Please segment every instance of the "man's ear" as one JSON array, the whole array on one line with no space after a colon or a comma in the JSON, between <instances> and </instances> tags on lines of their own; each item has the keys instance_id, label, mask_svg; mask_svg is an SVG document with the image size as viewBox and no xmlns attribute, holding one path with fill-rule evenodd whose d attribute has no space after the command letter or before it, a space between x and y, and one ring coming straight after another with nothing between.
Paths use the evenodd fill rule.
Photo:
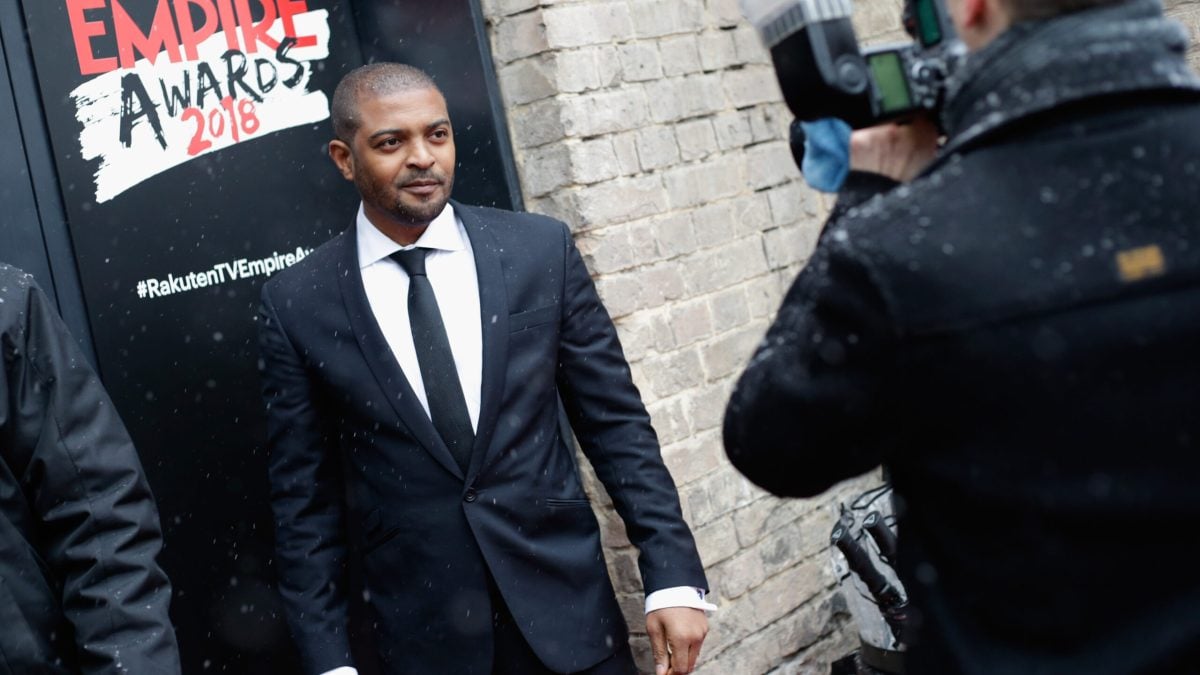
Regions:
<instances>
[{"instance_id":1,"label":"man's ear","mask_svg":"<svg viewBox=\"0 0 1200 675\"><path fill-rule=\"evenodd\" d=\"M328 146L328 152L330 157L346 180L353 181L355 176L354 160L352 150L347 144L340 140L331 140Z\"/></svg>"}]
</instances>

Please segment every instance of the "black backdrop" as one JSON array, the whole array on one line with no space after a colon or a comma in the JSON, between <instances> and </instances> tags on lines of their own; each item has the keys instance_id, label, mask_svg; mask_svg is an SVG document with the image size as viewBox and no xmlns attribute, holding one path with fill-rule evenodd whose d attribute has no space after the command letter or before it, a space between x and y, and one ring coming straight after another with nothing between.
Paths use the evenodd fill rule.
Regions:
<instances>
[{"instance_id":1,"label":"black backdrop","mask_svg":"<svg viewBox=\"0 0 1200 675\"><path fill-rule=\"evenodd\" d=\"M72 90L97 76L81 74L67 6L90 6L75 18L93 23L92 56L98 59L118 55L112 5L118 3L144 34L150 32L159 0L21 0L30 53L99 370L135 439L159 503L167 543L162 559L176 590L172 613L182 646L185 672L270 673L295 671L294 656L273 583L271 536L254 318L263 277L229 278L238 259L256 260L314 247L350 224L358 200L323 154L330 133L327 120L260 135L163 171L108 199L97 199L95 177L102 163L81 153L81 123ZM428 69L445 91L456 130L459 160L455 196L462 201L511 208L521 206L477 0L358 0L307 0L307 8L329 10L329 57L306 63L311 79L308 89L330 95L340 76L365 61L402 60ZM132 145L151 163L160 149L147 116L131 126ZM186 273L218 269L229 264L219 284L166 294ZM152 97L157 93L153 68L168 67L164 54L142 76ZM163 283L164 293L138 297L139 282ZM244 2L257 21L274 0Z\"/></svg>"}]
</instances>

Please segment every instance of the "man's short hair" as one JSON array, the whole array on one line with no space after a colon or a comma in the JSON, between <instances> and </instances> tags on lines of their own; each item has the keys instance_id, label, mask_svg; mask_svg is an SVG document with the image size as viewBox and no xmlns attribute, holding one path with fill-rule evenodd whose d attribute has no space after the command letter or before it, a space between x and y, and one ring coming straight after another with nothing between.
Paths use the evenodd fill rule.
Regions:
<instances>
[{"instance_id":1,"label":"man's short hair","mask_svg":"<svg viewBox=\"0 0 1200 675\"><path fill-rule=\"evenodd\" d=\"M425 88L440 89L430 75L421 69L402 63L381 62L365 65L355 69L343 77L334 92L331 108L331 119L335 137L350 145L361 123L358 109L359 103L364 95L378 96Z\"/></svg>"},{"instance_id":2,"label":"man's short hair","mask_svg":"<svg viewBox=\"0 0 1200 675\"><path fill-rule=\"evenodd\" d=\"M1070 13L1102 6L1116 4L1125 0L1005 0L1010 9L1013 21L1043 20Z\"/></svg>"}]
</instances>

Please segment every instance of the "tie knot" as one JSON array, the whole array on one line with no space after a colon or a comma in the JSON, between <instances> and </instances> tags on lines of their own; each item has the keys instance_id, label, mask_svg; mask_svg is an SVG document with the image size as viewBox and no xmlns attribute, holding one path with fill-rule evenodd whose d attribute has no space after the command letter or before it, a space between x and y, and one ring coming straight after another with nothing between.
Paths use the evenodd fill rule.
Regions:
<instances>
[{"instance_id":1,"label":"tie knot","mask_svg":"<svg viewBox=\"0 0 1200 675\"><path fill-rule=\"evenodd\" d=\"M401 266L410 277L417 276L426 276L425 262L428 249L422 248L413 248L409 249L397 251L389 256Z\"/></svg>"}]
</instances>

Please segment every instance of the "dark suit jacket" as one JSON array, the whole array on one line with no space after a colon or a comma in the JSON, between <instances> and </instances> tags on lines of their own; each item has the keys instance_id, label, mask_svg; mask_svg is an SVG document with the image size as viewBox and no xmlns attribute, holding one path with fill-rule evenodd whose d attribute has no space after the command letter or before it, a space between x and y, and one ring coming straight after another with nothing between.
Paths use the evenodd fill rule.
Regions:
<instances>
[{"instance_id":1,"label":"dark suit jacket","mask_svg":"<svg viewBox=\"0 0 1200 675\"><path fill-rule=\"evenodd\" d=\"M640 565L646 590L706 583L690 531L682 519L675 486L660 458L656 437L632 380L612 323L564 224L549 218L453 204L471 239L478 273L483 335L482 403L473 457L465 477L419 404L373 316L361 283L354 228L347 230L268 283L263 290L261 346L264 359L264 391L269 410L270 472L282 590L306 670L315 674L348 661L346 570L350 555L360 554L364 587L360 590L374 621L374 641L387 671L401 673L487 673L491 667L491 612L486 575L488 569L530 645L549 668L572 672L600 662L628 639L605 567L597 523L582 489L570 442L559 434L558 401L560 395L581 446L609 492L641 554Z\"/></svg>"}]
</instances>

